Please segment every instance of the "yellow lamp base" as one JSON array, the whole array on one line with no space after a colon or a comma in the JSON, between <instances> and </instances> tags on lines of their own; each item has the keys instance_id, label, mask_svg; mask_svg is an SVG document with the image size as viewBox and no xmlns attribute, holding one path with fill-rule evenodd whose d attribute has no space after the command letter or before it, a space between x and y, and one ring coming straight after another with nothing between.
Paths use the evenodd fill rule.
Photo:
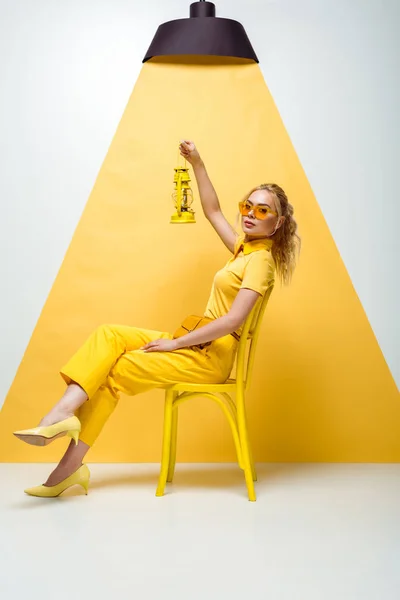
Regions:
<instances>
[{"instance_id":1,"label":"yellow lamp base","mask_svg":"<svg viewBox=\"0 0 400 600\"><path fill-rule=\"evenodd\" d=\"M191 223L195 223L195 217L193 212L187 212L185 211L180 213L182 214L178 216L178 212L174 213L171 217L170 223L173 224Z\"/></svg>"}]
</instances>

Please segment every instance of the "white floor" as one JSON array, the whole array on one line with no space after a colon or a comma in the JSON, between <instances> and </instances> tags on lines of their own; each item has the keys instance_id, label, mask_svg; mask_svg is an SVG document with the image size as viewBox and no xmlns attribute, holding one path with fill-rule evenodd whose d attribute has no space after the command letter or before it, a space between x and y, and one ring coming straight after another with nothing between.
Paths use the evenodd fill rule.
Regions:
<instances>
[{"instance_id":1,"label":"white floor","mask_svg":"<svg viewBox=\"0 0 400 600\"><path fill-rule=\"evenodd\" d=\"M22 494L25 487L42 483L50 469L50 465L0 464L0 597L5 600L91 599L116 597L123 599L225 600L254 598L272 600L400 600L400 465L350 464L259 464L258 501L248 503L241 471L234 465L177 465L176 480L162 499L154 496L159 465L89 465L92 473L91 488L87 497L76 487L57 499L37 499Z\"/></svg>"}]
</instances>

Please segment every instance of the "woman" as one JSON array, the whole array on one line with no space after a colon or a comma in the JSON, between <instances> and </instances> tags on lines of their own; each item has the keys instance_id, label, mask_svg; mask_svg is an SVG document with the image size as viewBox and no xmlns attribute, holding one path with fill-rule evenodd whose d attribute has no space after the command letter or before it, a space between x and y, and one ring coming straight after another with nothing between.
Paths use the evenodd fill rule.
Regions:
<instances>
[{"instance_id":1,"label":"woman","mask_svg":"<svg viewBox=\"0 0 400 600\"><path fill-rule=\"evenodd\" d=\"M14 432L19 439L34 445L44 445L65 434L73 439L58 466L43 485L25 490L27 494L44 497L56 497L73 484L80 484L87 492L89 481L89 468L81 462L117 404L120 393L134 395L150 389L184 381L214 383L224 382L229 376L233 365L241 327L258 299L273 283L275 270L285 284L289 281L295 265L296 249L299 239L296 233L297 225L293 218L293 210L283 190L277 184L264 184L253 189L239 205L244 236L239 236L223 216L217 196L195 145L189 141L181 141L180 153L193 167L204 213L232 255L225 267L217 272L201 326L182 336L175 337L169 333L146 330L134 327L105 325L98 327L62 370L61 374L67 384L66 392L35 429Z\"/></svg>"}]
</instances>

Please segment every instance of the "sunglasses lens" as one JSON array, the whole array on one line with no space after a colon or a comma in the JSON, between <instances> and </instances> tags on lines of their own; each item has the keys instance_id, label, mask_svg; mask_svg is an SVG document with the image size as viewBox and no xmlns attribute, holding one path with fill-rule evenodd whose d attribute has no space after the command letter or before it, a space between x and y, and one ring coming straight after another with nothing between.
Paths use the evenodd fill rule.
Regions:
<instances>
[{"instance_id":1,"label":"sunglasses lens","mask_svg":"<svg viewBox=\"0 0 400 600\"><path fill-rule=\"evenodd\" d=\"M269 212L264 209L256 209L255 214L256 218L260 220L265 220Z\"/></svg>"},{"instance_id":2,"label":"sunglasses lens","mask_svg":"<svg viewBox=\"0 0 400 600\"><path fill-rule=\"evenodd\" d=\"M266 219L269 213L269 210L265 207L260 207L251 205L246 202L240 202L239 204L239 208L240 214L243 216L247 216L252 210L254 215L257 219L262 220Z\"/></svg>"}]
</instances>

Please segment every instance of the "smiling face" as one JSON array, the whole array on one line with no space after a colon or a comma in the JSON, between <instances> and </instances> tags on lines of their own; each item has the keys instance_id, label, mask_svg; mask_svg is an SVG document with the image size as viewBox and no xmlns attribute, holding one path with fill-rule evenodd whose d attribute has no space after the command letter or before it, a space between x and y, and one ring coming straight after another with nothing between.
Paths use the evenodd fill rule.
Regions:
<instances>
[{"instance_id":1,"label":"smiling face","mask_svg":"<svg viewBox=\"0 0 400 600\"><path fill-rule=\"evenodd\" d=\"M255 239L269 236L275 232L279 223L279 217L274 195L267 190L256 190L250 194L245 204L246 214L241 216L241 220L242 228L247 240Z\"/></svg>"}]
</instances>

